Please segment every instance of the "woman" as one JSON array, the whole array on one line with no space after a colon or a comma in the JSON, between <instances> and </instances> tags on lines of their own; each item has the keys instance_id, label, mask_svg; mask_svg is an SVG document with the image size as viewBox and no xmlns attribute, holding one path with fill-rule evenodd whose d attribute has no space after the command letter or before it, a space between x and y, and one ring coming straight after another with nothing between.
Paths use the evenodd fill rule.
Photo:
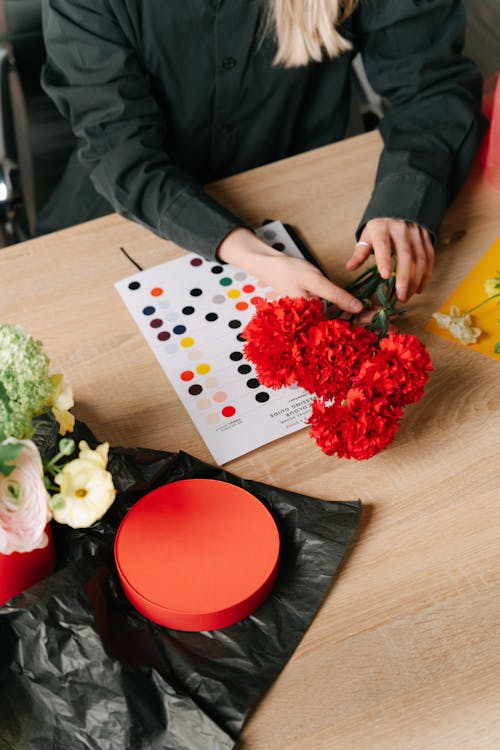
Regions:
<instances>
[{"instance_id":1,"label":"woman","mask_svg":"<svg viewBox=\"0 0 500 750\"><path fill-rule=\"evenodd\" d=\"M361 304L305 261L289 258L264 244L237 218L203 192L203 183L341 139L345 132L349 102L349 68L355 52L360 50L371 85L390 103L380 128L385 142L373 193L357 231L358 242L346 268L357 269L373 249L381 275L389 276L393 249L397 262L397 296L403 302L424 288L432 273L436 236L446 205L461 186L480 139L481 78L473 63L460 56L465 20L459 0L299 0L169 0L44 0L44 20L48 58L43 77L44 88L71 122L83 145L79 155L96 189L115 210L146 225L156 233L206 257L231 262L268 281L284 295L318 295L353 313Z\"/></svg>"}]
</instances>

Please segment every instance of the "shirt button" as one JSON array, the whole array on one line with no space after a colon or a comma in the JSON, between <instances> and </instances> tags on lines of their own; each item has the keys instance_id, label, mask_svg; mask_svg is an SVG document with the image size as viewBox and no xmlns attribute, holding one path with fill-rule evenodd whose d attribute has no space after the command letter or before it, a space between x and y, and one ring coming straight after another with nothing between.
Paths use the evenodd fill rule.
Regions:
<instances>
[{"instance_id":1,"label":"shirt button","mask_svg":"<svg viewBox=\"0 0 500 750\"><path fill-rule=\"evenodd\" d=\"M222 62L222 66L226 71L235 67L237 62L235 58L231 57L224 57Z\"/></svg>"}]
</instances>

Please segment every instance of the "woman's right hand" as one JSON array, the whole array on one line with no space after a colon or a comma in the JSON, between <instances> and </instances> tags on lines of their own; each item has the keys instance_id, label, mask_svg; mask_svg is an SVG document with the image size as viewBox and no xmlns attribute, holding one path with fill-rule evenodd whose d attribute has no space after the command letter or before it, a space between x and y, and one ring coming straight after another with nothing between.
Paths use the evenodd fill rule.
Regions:
<instances>
[{"instance_id":1,"label":"woman's right hand","mask_svg":"<svg viewBox=\"0 0 500 750\"><path fill-rule=\"evenodd\" d=\"M361 312L363 304L344 289L331 282L321 271L308 261L289 256L267 245L249 230L241 227L234 230L219 245L217 255L220 260L239 267L269 284L278 294L293 297L319 297L330 302L343 311L353 314Z\"/></svg>"}]
</instances>

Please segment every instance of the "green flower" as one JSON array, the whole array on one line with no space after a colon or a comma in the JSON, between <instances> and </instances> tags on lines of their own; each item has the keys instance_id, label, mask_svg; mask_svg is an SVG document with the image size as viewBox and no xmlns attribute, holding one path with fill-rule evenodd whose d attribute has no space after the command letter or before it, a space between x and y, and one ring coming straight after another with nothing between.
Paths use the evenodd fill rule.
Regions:
<instances>
[{"instance_id":1,"label":"green flower","mask_svg":"<svg viewBox=\"0 0 500 750\"><path fill-rule=\"evenodd\" d=\"M21 327L9 324L0 324L0 440L9 437L24 439L30 437L33 432L31 420L44 412L53 398L55 387L49 375L49 359L43 351L41 342L36 341Z\"/></svg>"}]
</instances>

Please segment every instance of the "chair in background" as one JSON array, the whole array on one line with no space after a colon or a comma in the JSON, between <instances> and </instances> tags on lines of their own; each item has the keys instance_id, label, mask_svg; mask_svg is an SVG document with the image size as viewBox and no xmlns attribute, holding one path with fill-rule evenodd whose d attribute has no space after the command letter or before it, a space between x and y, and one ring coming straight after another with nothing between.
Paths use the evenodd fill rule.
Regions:
<instances>
[{"instance_id":1,"label":"chair in background","mask_svg":"<svg viewBox=\"0 0 500 750\"><path fill-rule=\"evenodd\" d=\"M19 242L34 235L38 213L60 178L75 143L69 124L58 112L55 106L41 88L40 75L45 56L41 16L41 0L0 0L0 230L4 244Z\"/></svg>"}]
</instances>

